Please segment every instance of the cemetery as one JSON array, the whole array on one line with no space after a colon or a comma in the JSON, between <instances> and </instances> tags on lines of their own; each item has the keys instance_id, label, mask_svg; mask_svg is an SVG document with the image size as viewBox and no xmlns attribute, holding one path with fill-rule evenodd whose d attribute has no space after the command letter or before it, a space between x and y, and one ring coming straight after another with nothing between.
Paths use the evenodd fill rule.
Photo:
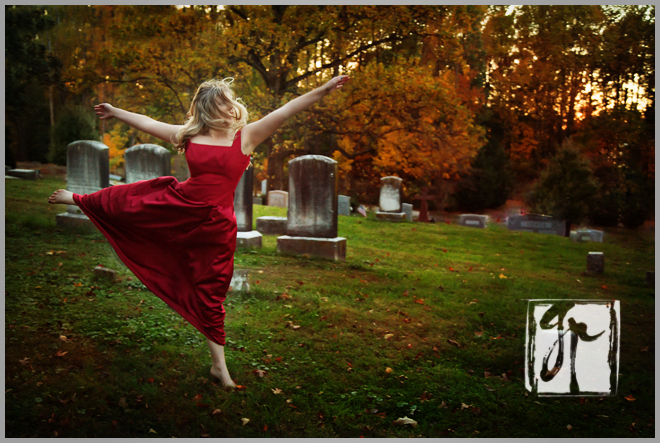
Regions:
<instances>
[{"instance_id":1,"label":"cemetery","mask_svg":"<svg viewBox=\"0 0 660 443\"><path fill-rule=\"evenodd\" d=\"M308 438L551 438L655 438L655 5L6 5L5 234L5 436L9 438Z\"/></svg>"}]
</instances>

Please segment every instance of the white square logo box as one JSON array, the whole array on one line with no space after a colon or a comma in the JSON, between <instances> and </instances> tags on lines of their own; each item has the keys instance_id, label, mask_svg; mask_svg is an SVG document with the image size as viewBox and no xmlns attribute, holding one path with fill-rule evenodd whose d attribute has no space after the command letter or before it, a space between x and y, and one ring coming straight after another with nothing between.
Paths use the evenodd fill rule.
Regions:
<instances>
[{"instance_id":1,"label":"white square logo box","mask_svg":"<svg viewBox=\"0 0 660 443\"><path fill-rule=\"evenodd\" d=\"M601 396L616 396L618 381L620 329L620 304L618 300L571 300L540 299L528 301L525 360L525 388L540 397Z\"/></svg>"}]
</instances>

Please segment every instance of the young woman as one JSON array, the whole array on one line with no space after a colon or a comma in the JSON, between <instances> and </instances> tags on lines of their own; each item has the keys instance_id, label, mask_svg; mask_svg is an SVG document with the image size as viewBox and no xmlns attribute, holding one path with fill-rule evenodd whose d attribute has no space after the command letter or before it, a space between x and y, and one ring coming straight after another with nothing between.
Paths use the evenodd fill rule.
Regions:
<instances>
[{"instance_id":1,"label":"young woman","mask_svg":"<svg viewBox=\"0 0 660 443\"><path fill-rule=\"evenodd\" d=\"M146 116L115 108L107 103L96 105L95 110L102 120L114 118L173 145L185 153L191 177L180 184L174 177L162 177L121 186L110 187L91 194L79 195L60 189L50 196L49 203L77 205L95 224L108 240L124 263L147 287L206 336L212 357L211 374L219 379L226 388L235 386L226 367L224 352L225 339L223 303L232 277L237 228L233 207L234 191L244 171L249 165L251 152L272 134L290 117L306 109L326 95L346 84L349 76L339 76L320 87L289 102L260 120L246 125L247 110L235 97L229 79L208 81L200 85L193 99L185 125L172 125L156 121Z\"/></svg>"}]
</instances>

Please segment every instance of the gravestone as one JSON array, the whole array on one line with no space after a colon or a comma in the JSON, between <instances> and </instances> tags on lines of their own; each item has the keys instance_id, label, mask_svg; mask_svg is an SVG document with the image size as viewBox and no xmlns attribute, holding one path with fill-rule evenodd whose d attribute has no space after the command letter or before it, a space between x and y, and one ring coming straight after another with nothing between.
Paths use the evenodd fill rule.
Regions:
<instances>
[{"instance_id":1,"label":"gravestone","mask_svg":"<svg viewBox=\"0 0 660 443\"><path fill-rule=\"evenodd\" d=\"M134 183L138 181L154 179L163 176L171 176L171 156L169 151L161 146L153 144L140 144L127 149L124 154L126 177L126 184Z\"/></svg>"},{"instance_id":2,"label":"gravestone","mask_svg":"<svg viewBox=\"0 0 660 443\"><path fill-rule=\"evenodd\" d=\"M523 215L512 215L508 217L507 226L509 230L530 232L539 233L552 234L561 236L565 236L566 230L566 225L563 220L559 220L549 216L534 214L527 214Z\"/></svg>"},{"instance_id":3,"label":"gravestone","mask_svg":"<svg viewBox=\"0 0 660 443\"><path fill-rule=\"evenodd\" d=\"M253 195L253 205L263 205L263 199L260 197L254 197Z\"/></svg>"},{"instance_id":4,"label":"gravestone","mask_svg":"<svg viewBox=\"0 0 660 443\"><path fill-rule=\"evenodd\" d=\"M421 194L413 197L416 200L420 200L420 209L419 214L418 221L423 222L429 222L428 211L428 201L439 197L435 195L428 195L428 187L423 187L421 190Z\"/></svg>"},{"instance_id":5,"label":"gravestone","mask_svg":"<svg viewBox=\"0 0 660 443\"><path fill-rule=\"evenodd\" d=\"M285 191L279 190L274 190L269 192L268 193L268 206L282 207L287 208L288 204L289 193Z\"/></svg>"},{"instance_id":6,"label":"gravestone","mask_svg":"<svg viewBox=\"0 0 660 443\"><path fill-rule=\"evenodd\" d=\"M261 181L261 194L262 198L266 197L267 195L267 180L265 179Z\"/></svg>"},{"instance_id":7,"label":"gravestone","mask_svg":"<svg viewBox=\"0 0 660 443\"><path fill-rule=\"evenodd\" d=\"M402 210L405 214L406 220L412 222L413 220L413 204L403 203L402 206Z\"/></svg>"},{"instance_id":8,"label":"gravestone","mask_svg":"<svg viewBox=\"0 0 660 443\"><path fill-rule=\"evenodd\" d=\"M604 252L589 252L587 256L587 274L599 274L604 272Z\"/></svg>"},{"instance_id":9,"label":"gravestone","mask_svg":"<svg viewBox=\"0 0 660 443\"><path fill-rule=\"evenodd\" d=\"M13 177L20 178L28 180L38 180L40 177L40 171L36 169L35 170L29 169L11 169L7 170L5 174Z\"/></svg>"},{"instance_id":10,"label":"gravestone","mask_svg":"<svg viewBox=\"0 0 660 443\"><path fill-rule=\"evenodd\" d=\"M350 204L350 197L343 195L338 195L338 215L349 216L351 215Z\"/></svg>"},{"instance_id":11,"label":"gravestone","mask_svg":"<svg viewBox=\"0 0 660 443\"><path fill-rule=\"evenodd\" d=\"M109 148L101 142L88 140L72 142L67 148L67 190L80 195L93 193L109 186ZM59 228L67 229L74 228L82 228L92 230L96 230L95 226L82 212L76 205L67 205L67 212L56 215L56 223Z\"/></svg>"},{"instance_id":12,"label":"gravestone","mask_svg":"<svg viewBox=\"0 0 660 443\"><path fill-rule=\"evenodd\" d=\"M182 182L190 178L190 173L185 156L177 153L171 157L171 167L172 175L178 180L176 181Z\"/></svg>"},{"instance_id":13,"label":"gravestone","mask_svg":"<svg viewBox=\"0 0 660 443\"><path fill-rule=\"evenodd\" d=\"M257 217L256 224L256 228L260 233L270 235L286 235L287 231L287 217L267 216Z\"/></svg>"},{"instance_id":14,"label":"gravestone","mask_svg":"<svg viewBox=\"0 0 660 443\"><path fill-rule=\"evenodd\" d=\"M262 235L257 231L252 229L253 223L253 197L252 193L254 172L252 167L248 167L243 173L235 191L234 198L234 210L237 223L237 247L244 248L262 248Z\"/></svg>"},{"instance_id":15,"label":"gravestone","mask_svg":"<svg viewBox=\"0 0 660 443\"><path fill-rule=\"evenodd\" d=\"M307 155L291 160L288 165L289 169L289 195L287 219L287 235L277 238L277 248L278 252L290 253L331 259L337 261L346 259L346 238L337 237L338 227L338 189L337 162L325 156L313 155Z\"/></svg>"},{"instance_id":16,"label":"gravestone","mask_svg":"<svg viewBox=\"0 0 660 443\"><path fill-rule=\"evenodd\" d=\"M598 242L603 242L604 231L588 229L590 230L586 230L570 231L570 238L572 241L581 242L587 241Z\"/></svg>"},{"instance_id":17,"label":"gravestone","mask_svg":"<svg viewBox=\"0 0 660 443\"><path fill-rule=\"evenodd\" d=\"M402 179L397 177L389 176L381 178L381 185L379 203L380 210L376 213L376 218L383 220L399 222L405 218L405 213L402 212L401 199L401 187Z\"/></svg>"},{"instance_id":18,"label":"gravestone","mask_svg":"<svg viewBox=\"0 0 660 443\"><path fill-rule=\"evenodd\" d=\"M489 218L487 215L469 214L463 214L459 216L458 223L459 225L464 226L482 228L486 228L488 224Z\"/></svg>"},{"instance_id":19,"label":"gravestone","mask_svg":"<svg viewBox=\"0 0 660 443\"><path fill-rule=\"evenodd\" d=\"M231 281L229 286L232 291L249 292L250 288L249 283L249 270L244 270L234 269Z\"/></svg>"}]
</instances>

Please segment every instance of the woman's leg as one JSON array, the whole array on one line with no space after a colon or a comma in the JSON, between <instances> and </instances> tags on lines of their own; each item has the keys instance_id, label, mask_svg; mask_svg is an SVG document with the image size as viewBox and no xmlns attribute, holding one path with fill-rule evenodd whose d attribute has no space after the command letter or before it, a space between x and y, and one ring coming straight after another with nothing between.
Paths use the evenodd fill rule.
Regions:
<instances>
[{"instance_id":1,"label":"woman's leg","mask_svg":"<svg viewBox=\"0 0 660 443\"><path fill-rule=\"evenodd\" d=\"M51 204L57 204L76 205L76 204L73 198L73 193L64 189L60 189L56 191L49 197L48 202Z\"/></svg>"},{"instance_id":2,"label":"woman's leg","mask_svg":"<svg viewBox=\"0 0 660 443\"><path fill-rule=\"evenodd\" d=\"M210 373L215 377L221 380L223 387L235 387L235 385L229 374L226 364L224 352L224 346L218 344L211 341L207 337L207 341L212 357L212 366Z\"/></svg>"}]
</instances>

